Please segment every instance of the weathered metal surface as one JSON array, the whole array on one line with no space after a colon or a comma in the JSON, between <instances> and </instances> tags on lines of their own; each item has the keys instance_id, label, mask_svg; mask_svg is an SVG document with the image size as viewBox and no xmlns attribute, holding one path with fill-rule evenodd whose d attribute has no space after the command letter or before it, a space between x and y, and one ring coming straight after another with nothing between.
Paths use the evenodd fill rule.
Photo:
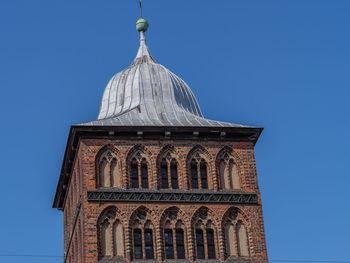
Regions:
<instances>
[{"instance_id":1,"label":"weathered metal surface","mask_svg":"<svg viewBox=\"0 0 350 263\"><path fill-rule=\"evenodd\" d=\"M254 193L232 192L206 192L198 191L200 192L190 191L178 191L174 190L170 191L162 190L155 191L149 190L96 190L92 191L88 191L87 194L88 201L93 202L138 202L163 202L170 203L174 202L179 203L220 203L243 204L257 204L257 195Z\"/></svg>"},{"instance_id":2,"label":"weathered metal surface","mask_svg":"<svg viewBox=\"0 0 350 263\"><path fill-rule=\"evenodd\" d=\"M80 124L86 126L185 126L208 127L246 127L241 125L210 120L204 118L201 112L198 102L187 84L180 78L163 66L155 62L151 55L145 42L144 32L140 32L141 36L139 49L136 57L131 66L115 75L108 83L104 92L98 117L96 121Z\"/></svg>"}]
</instances>

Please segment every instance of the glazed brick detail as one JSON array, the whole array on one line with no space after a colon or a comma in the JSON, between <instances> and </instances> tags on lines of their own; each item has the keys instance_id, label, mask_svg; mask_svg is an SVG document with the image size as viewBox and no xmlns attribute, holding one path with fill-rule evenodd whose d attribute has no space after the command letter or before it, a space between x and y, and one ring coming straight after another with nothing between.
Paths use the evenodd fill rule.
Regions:
<instances>
[{"instance_id":1,"label":"glazed brick detail","mask_svg":"<svg viewBox=\"0 0 350 263\"><path fill-rule=\"evenodd\" d=\"M159 221L162 214L166 209L173 206L179 208L189 220L185 223L188 230L192 231L190 223L191 219L197 210L204 206L211 210L217 219L218 229L218 245L216 252L220 260L225 260L225 247L221 224L222 218L227 210L233 207L237 208L244 216L246 220L251 259L257 262L267 262L267 254L260 194L258 186L253 143L249 142L188 141L174 140L138 140L82 139L79 144L73 165L73 169L66 197L64 209L64 238L65 262L72 263L92 263L98 262L98 243L97 222L102 212L110 206L115 206L123 215L124 224L128 226L132 213L142 205L153 212L156 240L155 244L158 261L164 259L163 249L159 247L162 243L159 229ZM238 166L241 188L245 192L255 194L257 198L257 204L234 204L224 203L220 204L200 203L168 203L154 202L150 203L134 202L88 202L87 197L87 192L97 190L97 178L96 157L103 148L109 147L114 150L121 162L122 172L122 189L128 189L128 166L126 162L129 152L138 144L146 149L150 156L150 162L148 170L150 177L149 188L155 190L159 188L159 181L157 167L157 157L164 147L171 146L179 157L179 189L185 191L191 191L188 186L187 155L194 147L199 146L206 150L210 157L208 165L208 182L212 191L219 191L218 186L217 156L225 147L233 149L232 153ZM131 260L131 232L129 226L124 230L125 240L125 260ZM185 240L188 244L189 259L194 259L193 250L194 240ZM80 208L78 215L76 213L78 205ZM78 218L74 225L74 217ZM193 238L193 234L186 237Z\"/></svg>"}]
</instances>

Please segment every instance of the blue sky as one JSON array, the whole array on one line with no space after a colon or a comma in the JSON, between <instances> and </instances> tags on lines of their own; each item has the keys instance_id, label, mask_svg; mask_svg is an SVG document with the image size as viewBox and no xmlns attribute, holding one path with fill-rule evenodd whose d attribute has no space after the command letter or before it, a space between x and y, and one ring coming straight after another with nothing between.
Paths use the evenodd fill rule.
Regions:
<instances>
[{"instance_id":1,"label":"blue sky","mask_svg":"<svg viewBox=\"0 0 350 263\"><path fill-rule=\"evenodd\" d=\"M265 128L256 146L256 157L260 188L262 195L268 252L271 262L310 260L350 261L349 149L350 47L350 1L296 0L283 1L239 0L178 0L174 1L144 0L144 16L151 23L147 36L147 43L155 59L183 78L195 93L204 114L207 118L244 124L261 126ZM104 87L111 76L129 65L136 54L139 40L134 26L139 14L137 0L1 0L0 5L0 110L2 114L0 134L2 139L0 152L2 185L0 193L1 214L0 221L0 262L18 262L62 262L62 258L8 257L2 256L7 254L63 256L63 240L62 213L51 208L70 125L96 119Z\"/></svg>"}]
</instances>

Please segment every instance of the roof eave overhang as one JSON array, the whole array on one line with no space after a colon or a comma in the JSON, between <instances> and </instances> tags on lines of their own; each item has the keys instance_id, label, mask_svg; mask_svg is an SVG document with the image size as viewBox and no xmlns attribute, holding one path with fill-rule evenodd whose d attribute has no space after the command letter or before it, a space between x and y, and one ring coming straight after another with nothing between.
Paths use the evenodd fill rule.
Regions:
<instances>
[{"instance_id":1,"label":"roof eave overhang","mask_svg":"<svg viewBox=\"0 0 350 263\"><path fill-rule=\"evenodd\" d=\"M70 180L77 149L81 138L109 138L132 139L152 139L152 137L159 139L182 138L180 139L198 140L202 139L207 140L230 141L246 141L251 142L255 145L263 129L260 127L193 127L188 126L184 127L168 126L87 126L73 125L70 129L62 165L59 179L53 204L53 208L56 208L60 210L64 209L65 200Z\"/></svg>"}]
</instances>

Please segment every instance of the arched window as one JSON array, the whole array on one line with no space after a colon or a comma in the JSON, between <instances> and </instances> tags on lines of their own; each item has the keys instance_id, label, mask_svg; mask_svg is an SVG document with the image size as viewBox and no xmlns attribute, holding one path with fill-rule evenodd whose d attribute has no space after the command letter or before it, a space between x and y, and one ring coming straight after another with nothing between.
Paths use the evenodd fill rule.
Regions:
<instances>
[{"instance_id":1,"label":"arched window","mask_svg":"<svg viewBox=\"0 0 350 263\"><path fill-rule=\"evenodd\" d=\"M102 255L103 257L107 256L111 257L112 255L112 235L111 224L107 221L109 220L106 220L102 223L101 228L101 245Z\"/></svg>"},{"instance_id":2,"label":"arched window","mask_svg":"<svg viewBox=\"0 0 350 263\"><path fill-rule=\"evenodd\" d=\"M116 257L124 257L124 229L122 224L116 213L116 208L111 207L103 211L98 221L99 245L99 258L101 259L107 257L107 258Z\"/></svg>"},{"instance_id":3,"label":"arched window","mask_svg":"<svg viewBox=\"0 0 350 263\"><path fill-rule=\"evenodd\" d=\"M208 188L212 189L213 188L212 181L210 185L209 182L209 167L208 163L210 159L210 157L209 153L205 150L198 146L189 152L187 159L187 163L189 182L189 187L192 189L208 189Z\"/></svg>"},{"instance_id":4,"label":"arched window","mask_svg":"<svg viewBox=\"0 0 350 263\"><path fill-rule=\"evenodd\" d=\"M117 159L116 155L109 150L108 150L102 154L99 159L97 163L98 169L98 173L99 173L97 182L99 187L115 187L120 188L121 186L121 181L120 164Z\"/></svg>"},{"instance_id":5,"label":"arched window","mask_svg":"<svg viewBox=\"0 0 350 263\"><path fill-rule=\"evenodd\" d=\"M225 214L223 218L223 222L225 239L225 248L227 257L249 257L249 245L247 233L246 228L242 220L242 217L237 209L231 207Z\"/></svg>"},{"instance_id":6,"label":"arched window","mask_svg":"<svg viewBox=\"0 0 350 263\"><path fill-rule=\"evenodd\" d=\"M206 239L207 243L208 257L210 259L214 259L216 258L215 243L214 232L214 228L211 222L208 222L206 226Z\"/></svg>"},{"instance_id":7,"label":"arched window","mask_svg":"<svg viewBox=\"0 0 350 263\"><path fill-rule=\"evenodd\" d=\"M236 256L237 256L237 250L235 244L234 238L235 236L235 232L233 224L230 222L225 224L225 239L226 251L227 257Z\"/></svg>"},{"instance_id":8,"label":"arched window","mask_svg":"<svg viewBox=\"0 0 350 263\"><path fill-rule=\"evenodd\" d=\"M195 237L195 250L196 248L195 254L197 259L217 259L216 249L217 251L217 233L216 228L212 221L211 216L207 208L202 208L196 212L193 220Z\"/></svg>"},{"instance_id":9,"label":"arched window","mask_svg":"<svg viewBox=\"0 0 350 263\"><path fill-rule=\"evenodd\" d=\"M191 185L192 189L198 189L198 174L197 163L193 160L191 163Z\"/></svg>"},{"instance_id":10,"label":"arched window","mask_svg":"<svg viewBox=\"0 0 350 263\"><path fill-rule=\"evenodd\" d=\"M133 159L131 165L131 188L139 188L139 178L138 165L136 159Z\"/></svg>"},{"instance_id":11,"label":"arched window","mask_svg":"<svg viewBox=\"0 0 350 263\"><path fill-rule=\"evenodd\" d=\"M220 188L223 189L239 189L241 188L240 184L240 180L238 172L237 166L233 158L229 153L225 152L226 153L219 155L218 167L217 171L218 170L220 180Z\"/></svg>"},{"instance_id":12,"label":"arched window","mask_svg":"<svg viewBox=\"0 0 350 263\"><path fill-rule=\"evenodd\" d=\"M100 165L100 182L102 187L110 187L110 167L108 162L106 158L103 158Z\"/></svg>"},{"instance_id":13,"label":"arched window","mask_svg":"<svg viewBox=\"0 0 350 263\"><path fill-rule=\"evenodd\" d=\"M198 162L196 159L193 159L191 163L191 185L192 189L208 189L208 177L207 164L205 160L204 159L200 159Z\"/></svg>"},{"instance_id":14,"label":"arched window","mask_svg":"<svg viewBox=\"0 0 350 263\"><path fill-rule=\"evenodd\" d=\"M247 234L245 226L242 221L239 221L236 226L237 243L238 249L238 255L242 257L248 257L249 255L248 243Z\"/></svg>"},{"instance_id":15,"label":"arched window","mask_svg":"<svg viewBox=\"0 0 350 263\"><path fill-rule=\"evenodd\" d=\"M154 243L155 245L154 227L150 219L150 215L145 210L141 208L134 213L132 217L132 237L133 259L155 259L155 250Z\"/></svg>"},{"instance_id":16,"label":"arched window","mask_svg":"<svg viewBox=\"0 0 350 263\"><path fill-rule=\"evenodd\" d=\"M153 225L149 222L151 221L147 221L145 225L144 231L145 249L145 258L148 259L154 259L154 242L153 229L154 231Z\"/></svg>"},{"instance_id":17,"label":"arched window","mask_svg":"<svg viewBox=\"0 0 350 263\"><path fill-rule=\"evenodd\" d=\"M204 236L202 224L198 225L197 223L196 228L196 243L197 255L197 259L204 259L205 257L205 252L204 245L205 247L204 240Z\"/></svg>"},{"instance_id":18,"label":"arched window","mask_svg":"<svg viewBox=\"0 0 350 263\"><path fill-rule=\"evenodd\" d=\"M175 230L176 254L177 259L185 259L185 251L184 234L185 230L184 232L185 227L183 223L182 222L178 222L176 225Z\"/></svg>"},{"instance_id":19,"label":"arched window","mask_svg":"<svg viewBox=\"0 0 350 263\"><path fill-rule=\"evenodd\" d=\"M167 163L165 159L163 159L161 165L161 188L166 189L170 188L169 187L168 176L168 167Z\"/></svg>"},{"instance_id":20,"label":"arched window","mask_svg":"<svg viewBox=\"0 0 350 263\"><path fill-rule=\"evenodd\" d=\"M170 222L167 222L167 223L164 228L164 238L165 254L165 258L168 259L174 259L174 249L173 230L171 227Z\"/></svg>"},{"instance_id":21,"label":"arched window","mask_svg":"<svg viewBox=\"0 0 350 263\"><path fill-rule=\"evenodd\" d=\"M183 223L183 219L180 215L180 210L175 207L171 207L166 210L163 214L161 218L161 222L160 224L161 228L161 232L163 236L164 259L186 259L186 254L185 238L186 232L185 226Z\"/></svg>"},{"instance_id":22,"label":"arched window","mask_svg":"<svg viewBox=\"0 0 350 263\"><path fill-rule=\"evenodd\" d=\"M149 163L142 153L138 152L137 153L131 160L130 165L130 188L149 188L149 186L148 167Z\"/></svg>"},{"instance_id":23,"label":"arched window","mask_svg":"<svg viewBox=\"0 0 350 263\"><path fill-rule=\"evenodd\" d=\"M171 183L172 189L176 189L180 188L178 186L178 164L176 160L174 159L173 159L170 164L170 173Z\"/></svg>"},{"instance_id":24,"label":"arched window","mask_svg":"<svg viewBox=\"0 0 350 263\"><path fill-rule=\"evenodd\" d=\"M164 150L162 150L157 159L158 166L159 170L159 187L163 189L177 189L179 188L178 177L178 162L177 160L178 158L173 149L169 149L168 145Z\"/></svg>"},{"instance_id":25,"label":"arched window","mask_svg":"<svg viewBox=\"0 0 350 263\"><path fill-rule=\"evenodd\" d=\"M114 238L114 255L116 255L118 257L124 257L124 230L122 225L120 221L118 219L114 224L114 232L113 230Z\"/></svg>"},{"instance_id":26,"label":"arched window","mask_svg":"<svg viewBox=\"0 0 350 263\"><path fill-rule=\"evenodd\" d=\"M110 165L111 184L111 186L120 188L121 187L120 178L121 180L120 175L117 165L118 165L117 160L116 158L113 158Z\"/></svg>"},{"instance_id":27,"label":"arched window","mask_svg":"<svg viewBox=\"0 0 350 263\"><path fill-rule=\"evenodd\" d=\"M208 188L208 184L207 169L207 165L205 160L203 158L200 163L200 170L201 184L201 188L206 189Z\"/></svg>"},{"instance_id":28,"label":"arched window","mask_svg":"<svg viewBox=\"0 0 350 263\"><path fill-rule=\"evenodd\" d=\"M140 167L141 173L141 187L144 188L148 188L148 165L145 159L143 159L141 163L141 169Z\"/></svg>"},{"instance_id":29,"label":"arched window","mask_svg":"<svg viewBox=\"0 0 350 263\"><path fill-rule=\"evenodd\" d=\"M143 259L143 255L142 236L142 231L140 226L138 222L135 222L133 226L133 238L134 258L137 259Z\"/></svg>"},{"instance_id":30,"label":"arched window","mask_svg":"<svg viewBox=\"0 0 350 263\"><path fill-rule=\"evenodd\" d=\"M229 178L227 166L225 161L223 160L221 160L219 166L220 184L220 188L223 189L232 189L231 180L229 180Z\"/></svg>"}]
</instances>

